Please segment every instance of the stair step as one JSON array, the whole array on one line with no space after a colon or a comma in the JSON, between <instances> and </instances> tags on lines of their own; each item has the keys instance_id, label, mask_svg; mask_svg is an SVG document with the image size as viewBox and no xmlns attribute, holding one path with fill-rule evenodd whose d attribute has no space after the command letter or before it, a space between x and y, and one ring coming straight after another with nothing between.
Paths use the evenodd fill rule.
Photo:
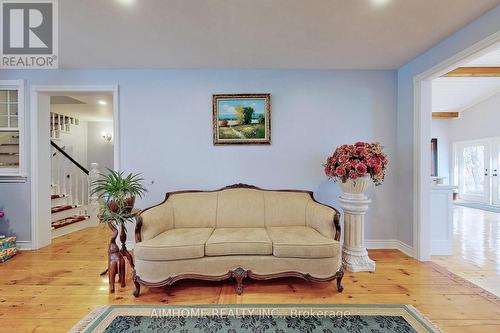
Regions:
<instances>
[{"instance_id":1,"label":"stair step","mask_svg":"<svg viewBox=\"0 0 500 333\"><path fill-rule=\"evenodd\" d=\"M52 207L51 212L52 214L57 213L68 210L73 209L79 207L75 205L60 205L62 206L58 206Z\"/></svg>"},{"instance_id":2,"label":"stair step","mask_svg":"<svg viewBox=\"0 0 500 333\"><path fill-rule=\"evenodd\" d=\"M51 223L52 229L56 229L69 225L83 221L87 220L90 217L81 215L76 215L74 216L69 217L59 220L55 221Z\"/></svg>"},{"instance_id":3,"label":"stair step","mask_svg":"<svg viewBox=\"0 0 500 333\"><path fill-rule=\"evenodd\" d=\"M52 194L51 197L51 207L61 206L68 205L68 202L69 198L67 195L63 194Z\"/></svg>"},{"instance_id":4,"label":"stair step","mask_svg":"<svg viewBox=\"0 0 500 333\"><path fill-rule=\"evenodd\" d=\"M70 217L78 215L84 215L85 209L86 208L81 206L75 205L64 205L51 207L51 222L52 222Z\"/></svg>"}]
</instances>

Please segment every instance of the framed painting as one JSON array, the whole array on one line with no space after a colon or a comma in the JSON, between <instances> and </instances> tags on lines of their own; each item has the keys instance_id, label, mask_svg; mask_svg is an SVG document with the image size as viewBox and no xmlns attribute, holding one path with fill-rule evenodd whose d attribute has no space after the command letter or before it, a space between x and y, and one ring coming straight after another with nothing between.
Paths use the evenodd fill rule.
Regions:
<instances>
[{"instance_id":1,"label":"framed painting","mask_svg":"<svg viewBox=\"0 0 500 333\"><path fill-rule=\"evenodd\" d=\"M232 144L271 144L271 117L270 94L219 94L213 96L213 141L215 145Z\"/></svg>"}]
</instances>

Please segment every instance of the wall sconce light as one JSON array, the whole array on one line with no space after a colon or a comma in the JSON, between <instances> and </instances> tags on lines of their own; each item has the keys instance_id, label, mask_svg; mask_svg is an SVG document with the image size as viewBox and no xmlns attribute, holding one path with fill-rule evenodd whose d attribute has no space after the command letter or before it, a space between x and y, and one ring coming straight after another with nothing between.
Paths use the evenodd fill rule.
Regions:
<instances>
[{"instance_id":1,"label":"wall sconce light","mask_svg":"<svg viewBox=\"0 0 500 333\"><path fill-rule=\"evenodd\" d=\"M109 132L103 132L102 135L103 140L107 142L110 142L112 139L112 134Z\"/></svg>"}]
</instances>

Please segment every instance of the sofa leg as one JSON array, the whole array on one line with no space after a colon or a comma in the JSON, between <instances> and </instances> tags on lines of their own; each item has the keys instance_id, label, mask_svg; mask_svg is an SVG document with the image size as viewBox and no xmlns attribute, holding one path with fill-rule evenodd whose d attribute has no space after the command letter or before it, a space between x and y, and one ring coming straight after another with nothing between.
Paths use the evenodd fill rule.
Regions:
<instances>
[{"instance_id":1,"label":"sofa leg","mask_svg":"<svg viewBox=\"0 0 500 333\"><path fill-rule=\"evenodd\" d=\"M237 295L241 295L243 291L243 278L239 279L237 277L236 282L237 282L236 291Z\"/></svg>"},{"instance_id":2,"label":"sofa leg","mask_svg":"<svg viewBox=\"0 0 500 333\"><path fill-rule=\"evenodd\" d=\"M238 268L233 271L232 270L232 275L236 280L237 285L236 288L236 293L239 295L241 295L243 291L243 281L246 276L247 278L247 271L241 268Z\"/></svg>"},{"instance_id":3,"label":"sofa leg","mask_svg":"<svg viewBox=\"0 0 500 333\"><path fill-rule=\"evenodd\" d=\"M339 273L339 274L336 280L337 288L338 292L342 292L344 289L344 288L341 283L341 282L343 278L344 274L343 270L342 269Z\"/></svg>"}]
</instances>

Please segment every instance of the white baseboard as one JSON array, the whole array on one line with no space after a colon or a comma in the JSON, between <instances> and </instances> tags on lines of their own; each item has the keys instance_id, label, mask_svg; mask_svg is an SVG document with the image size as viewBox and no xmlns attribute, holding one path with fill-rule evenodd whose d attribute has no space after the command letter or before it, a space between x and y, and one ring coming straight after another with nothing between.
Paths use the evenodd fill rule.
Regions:
<instances>
[{"instance_id":1,"label":"white baseboard","mask_svg":"<svg viewBox=\"0 0 500 333\"><path fill-rule=\"evenodd\" d=\"M30 241L17 241L16 243L18 251L28 251L32 250L32 242Z\"/></svg>"},{"instance_id":2,"label":"white baseboard","mask_svg":"<svg viewBox=\"0 0 500 333\"><path fill-rule=\"evenodd\" d=\"M412 247L405 243L395 239L389 239L387 240L365 240L364 242L367 249L396 249L411 257L413 257L414 252Z\"/></svg>"}]
</instances>

